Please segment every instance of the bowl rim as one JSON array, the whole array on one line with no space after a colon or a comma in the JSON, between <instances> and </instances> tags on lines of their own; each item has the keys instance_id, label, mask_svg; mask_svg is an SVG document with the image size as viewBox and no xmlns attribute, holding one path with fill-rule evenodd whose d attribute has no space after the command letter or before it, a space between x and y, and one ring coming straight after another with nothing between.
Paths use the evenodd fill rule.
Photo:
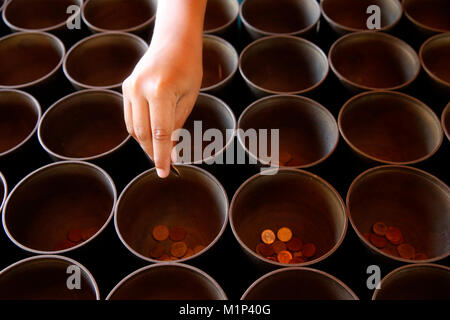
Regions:
<instances>
[{"instance_id":1,"label":"bowl rim","mask_svg":"<svg viewBox=\"0 0 450 320\"><path fill-rule=\"evenodd\" d=\"M23 250L34 254L45 255L56 255L73 251L86 245L99 236L107 227L113 217L114 210L117 202L117 190L113 180L105 170L94 164L82 161L60 161L46 165L30 173L17 183L9 194L3 206L2 212L2 225L5 232L10 241L11 241L18 247ZM107 219L103 223L102 227L90 238L70 248L59 250L44 250L34 249L23 244L17 240L15 238L9 231L6 221L7 209L9 202L14 195L17 189L18 189L28 182L29 179L36 175L48 170L51 170L59 166L85 166L96 171L100 174L107 180L109 189L111 187L112 195L112 207Z\"/></svg>"},{"instance_id":2,"label":"bowl rim","mask_svg":"<svg viewBox=\"0 0 450 320\"><path fill-rule=\"evenodd\" d=\"M293 174L304 175L321 184L333 194L334 194L341 207L343 215L343 227L341 230L341 235L332 248L322 255L312 260L301 263L288 265L293 267L300 266L308 266L319 263L327 258L337 251L337 250L341 245L345 238L348 227L347 211L348 209L343 199L336 189L329 183L322 178L314 174L304 170L292 168L279 168L277 175L281 172ZM235 239L236 239L242 249L253 258L260 262L272 267L282 267L286 268L287 265L279 262L266 259L262 257L244 243L238 234L233 219L234 207L238 197L244 188L245 189L253 181L265 176L260 173L257 173L249 178L241 184L234 194L230 205L228 217L230 226Z\"/></svg>"},{"instance_id":3,"label":"bowl rim","mask_svg":"<svg viewBox=\"0 0 450 320\"><path fill-rule=\"evenodd\" d=\"M0 203L0 214L2 211L2 209L5 202L7 198L8 191L8 187L6 179L2 173L1 171L0 174L0 184L3 186L4 190L2 197L2 201Z\"/></svg>"},{"instance_id":4,"label":"bowl rim","mask_svg":"<svg viewBox=\"0 0 450 320\"><path fill-rule=\"evenodd\" d=\"M444 131L446 136L450 143L450 132L445 124L445 121L446 123L448 117L450 117L450 101L444 109L442 113L441 120L441 125Z\"/></svg>"},{"instance_id":5,"label":"bowl rim","mask_svg":"<svg viewBox=\"0 0 450 320\"><path fill-rule=\"evenodd\" d=\"M400 262L415 265L435 262L444 259L450 255L450 251L441 255L423 260L411 260L393 256L385 253L376 247L369 241L365 239L363 235L357 227L353 219L350 208L350 199L357 183L359 183L362 178L379 171L392 170L401 170L404 172L412 172L417 175L419 175L423 178L434 184L438 187L442 189L446 188L449 195L450 193L450 189L443 181L427 172L414 167L402 165L382 165L380 166L374 167L367 170L358 175L352 182L348 190L346 197L346 202L348 218L352 227L352 228L362 243L377 254L392 261Z\"/></svg>"},{"instance_id":6,"label":"bowl rim","mask_svg":"<svg viewBox=\"0 0 450 320\"><path fill-rule=\"evenodd\" d=\"M450 88L450 82L445 80L441 78L431 71L431 70L425 62L424 57L424 50L426 50L427 46L433 42L434 41L439 41L441 37L442 38L449 38L449 42L450 40L450 30L449 32L443 33L438 34L431 37L424 42L421 46L419 50L419 59L422 66L428 76L436 82L445 87L446 87Z\"/></svg>"},{"instance_id":7,"label":"bowl rim","mask_svg":"<svg viewBox=\"0 0 450 320\"><path fill-rule=\"evenodd\" d=\"M422 29L436 33L441 33L450 32L450 30L442 29L428 26L415 19L408 11L407 8L408 3L406 2L409 0L402 0L402 4L404 13L407 18L411 23L417 27L422 28Z\"/></svg>"},{"instance_id":8,"label":"bowl rim","mask_svg":"<svg viewBox=\"0 0 450 320\"><path fill-rule=\"evenodd\" d=\"M443 139L443 134L442 129L440 129L439 140L436 146L432 151L421 157L413 160L405 161L397 161L385 160L370 154L362 150L355 145L346 134L345 130L342 123L343 122L344 112L348 109L351 104L360 99L372 95L387 95L396 96L402 99L408 99L414 102L415 105L419 106L432 117L437 127L440 127L440 120L431 108L421 101L413 97L401 92L378 90L372 91L363 92L352 97L344 104L340 110L337 121L340 134L345 141L355 153L365 158L381 164L404 165L416 164L430 158L435 155L442 145Z\"/></svg>"},{"instance_id":9,"label":"bowl rim","mask_svg":"<svg viewBox=\"0 0 450 320\"><path fill-rule=\"evenodd\" d=\"M52 156L59 159L63 160L72 161L90 161L95 160L106 157L112 154L122 148L131 138L128 132L126 137L118 144L113 148L109 150L99 154L91 156L85 157L73 157L65 156L52 150L45 142L42 136L42 126L45 125L47 119L50 113L54 112L60 105L75 97L91 95L92 94L113 95L123 100L123 95L115 91L110 90L98 89L86 89L84 90L76 91L60 99L50 106L43 115L39 123L38 130L38 139L40 144L44 150Z\"/></svg>"},{"instance_id":10,"label":"bowl rim","mask_svg":"<svg viewBox=\"0 0 450 320\"><path fill-rule=\"evenodd\" d=\"M240 6L238 1L236 0L229 0L223 1L223 0L220 2L229 3L233 3L234 6L236 6L236 9L232 19L225 24L215 28L210 29L206 29L202 32L206 35L212 35L216 33L221 32L225 30L230 26L235 23L238 19L239 15L239 8Z\"/></svg>"},{"instance_id":11,"label":"bowl rim","mask_svg":"<svg viewBox=\"0 0 450 320\"><path fill-rule=\"evenodd\" d=\"M202 276L204 280L209 281L216 289L221 296L222 294L222 300L229 300L226 294L222 288L217 281L204 271L196 267L182 263L176 262L163 262L159 263L145 266L136 270L129 274L119 281L109 293L105 299L106 300L111 300L111 298L127 281L131 279L137 275L144 273L150 270L151 271L154 269L172 267L184 269L187 269Z\"/></svg>"}]
</instances>

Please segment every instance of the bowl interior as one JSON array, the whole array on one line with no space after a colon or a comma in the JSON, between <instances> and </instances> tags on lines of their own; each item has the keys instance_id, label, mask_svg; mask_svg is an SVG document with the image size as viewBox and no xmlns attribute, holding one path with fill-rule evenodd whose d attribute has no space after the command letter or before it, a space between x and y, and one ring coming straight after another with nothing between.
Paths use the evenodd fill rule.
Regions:
<instances>
[{"instance_id":1,"label":"bowl interior","mask_svg":"<svg viewBox=\"0 0 450 320\"><path fill-rule=\"evenodd\" d=\"M333 22L341 25L347 27L360 30L367 30L367 18L368 20L367 8L371 5L376 5L380 7L381 19L381 28L387 27L398 21L402 14L402 8L398 0L349 0L345 1L333 0L322 0L322 7L324 12Z\"/></svg>"},{"instance_id":2,"label":"bowl interior","mask_svg":"<svg viewBox=\"0 0 450 320\"><path fill-rule=\"evenodd\" d=\"M268 38L255 42L247 48L245 52L241 55L241 69L246 78L254 84L264 89L284 93L291 93L308 89L316 85L326 77L328 70L328 62L325 56L321 50L311 43L297 38Z\"/></svg>"},{"instance_id":3,"label":"bowl interior","mask_svg":"<svg viewBox=\"0 0 450 320\"><path fill-rule=\"evenodd\" d=\"M0 59L0 86L15 86L24 85L42 78L52 72L62 60L64 55L64 46L53 38L46 34L26 33L23 33L5 37L0 40L0 55L3 59Z\"/></svg>"},{"instance_id":4,"label":"bowl interior","mask_svg":"<svg viewBox=\"0 0 450 320\"><path fill-rule=\"evenodd\" d=\"M414 247L416 252L425 253L429 259L448 255L450 248L449 235L447 231L450 226L450 192L448 187L437 179L422 172L405 167L380 167L355 180L348 195L347 202L349 213L355 227L361 234L371 232L372 225L377 222L383 222L388 225L399 228L403 234L404 241Z\"/></svg>"},{"instance_id":5,"label":"bowl interior","mask_svg":"<svg viewBox=\"0 0 450 320\"><path fill-rule=\"evenodd\" d=\"M360 86L377 89L387 89L401 86L414 79L420 68L420 62L414 50L401 40L382 34L370 32L358 34L353 34L337 41L330 54L330 59L336 70L344 79Z\"/></svg>"},{"instance_id":6,"label":"bowl interior","mask_svg":"<svg viewBox=\"0 0 450 320\"><path fill-rule=\"evenodd\" d=\"M204 25L204 31L207 32L221 27L226 25L232 21L237 17L239 10L239 5L236 0L208 0L206 9Z\"/></svg>"},{"instance_id":7,"label":"bowl interior","mask_svg":"<svg viewBox=\"0 0 450 320\"><path fill-rule=\"evenodd\" d=\"M443 81L447 83L448 86L450 86L450 58L449 60L450 52L450 34L446 34L435 38L429 42L423 47L422 52L422 57L424 65L430 72Z\"/></svg>"},{"instance_id":8,"label":"bowl interior","mask_svg":"<svg viewBox=\"0 0 450 320\"><path fill-rule=\"evenodd\" d=\"M156 0L135 0L131 1L115 0L91 0L86 3L83 12L85 19L92 25L98 28L109 30L122 30L136 27L148 21L154 17L156 12Z\"/></svg>"},{"instance_id":9,"label":"bowl interior","mask_svg":"<svg viewBox=\"0 0 450 320\"><path fill-rule=\"evenodd\" d=\"M418 160L431 154L439 147L442 137L442 133L439 122L432 111L419 101L407 96L393 93L375 93L361 96L348 103L341 112L340 121L341 130L350 143L361 152L374 158L384 161L402 163Z\"/></svg>"},{"instance_id":10,"label":"bowl interior","mask_svg":"<svg viewBox=\"0 0 450 320\"><path fill-rule=\"evenodd\" d=\"M383 279L381 289L376 291L376 300L450 300L450 273L448 269L431 265L419 265L400 269L387 278Z\"/></svg>"},{"instance_id":11,"label":"bowl interior","mask_svg":"<svg viewBox=\"0 0 450 320\"><path fill-rule=\"evenodd\" d=\"M211 96L200 94L192 111L185 123L184 127L189 133L190 141L182 139L176 146L179 157L183 163L188 163L198 162L206 159L209 155L214 156L230 142L233 137L233 133L236 127L236 122L231 110L220 100ZM218 134L214 141L207 141L201 138L202 133L198 133L201 128L205 137L208 131L212 132L216 131ZM210 150L212 142L214 145L217 141L218 148L214 150Z\"/></svg>"},{"instance_id":12,"label":"bowl interior","mask_svg":"<svg viewBox=\"0 0 450 320\"><path fill-rule=\"evenodd\" d=\"M81 6L82 1L78 0L60 0L56 1L52 0L41 0L37 1L33 0L12 0L5 10L5 16L8 22L12 25L19 28L33 30L49 28L63 23L68 19L67 8L72 5Z\"/></svg>"},{"instance_id":13,"label":"bowl interior","mask_svg":"<svg viewBox=\"0 0 450 320\"><path fill-rule=\"evenodd\" d=\"M203 78L201 87L204 88L210 87L219 83L231 75L238 67L238 57L236 52L231 45L218 39L208 37L204 37L203 42Z\"/></svg>"},{"instance_id":14,"label":"bowl interior","mask_svg":"<svg viewBox=\"0 0 450 320\"><path fill-rule=\"evenodd\" d=\"M427 27L436 29L444 31L450 31L450 20L448 14L450 11L450 3L446 0L404 0L403 2L406 14L416 21Z\"/></svg>"},{"instance_id":15,"label":"bowl interior","mask_svg":"<svg viewBox=\"0 0 450 320\"><path fill-rule=\"evenodd\" d=\"M246 131L253 128L257 130L270 128L279 129L279 154L288 153L291 159L285 164L281 163L279 164L296 167L311 164L322 159L331 153L335 148L338 138L338 131L336 122L333 116L328 112L323 107L311 100L292 96L293 97L272 97L261 100L246 111L239 121L239 129ZM249 150L249 143L246 139L246 149ZM240 131L241 139L243 138Z\"/></svg>"},{"instance_id":16,"label":"bowl interior","mask_svg":"<svg viewBox=\"0 0 450 320\"><path fill-rule=\"evenodd\" d=\"M72 265L71 262L56 258L40 258L23 262L13 267L0 275L0 299L5 300L94 300L97 298L95 285L87 274L82 268L80 272L80 289L69 290L67 286L67 279L71 275L67 273L68 267Z\"/></svg>"},{"instance_id":17,"label":"bowl interior","mask_svg":"<svg viewBox=\"0 0 450 320\"><path fill-rule=\"evenodd\" d=\"M275 175L268 176L260 175L248 181L238 192L234 197L230 213L231 222L236 235L250 251L254 251L261 238L261 232L266 229L277 230L282 227L289 227L295 236L300 238L305 243L314 243L317 249L315 260L328 252L340 241L344 234L346 226L345 208L338 194L322 182L308 173L294 170L281 170Z\"/></svg>"},{"instance_id":18,"label":"bowl interior","mask_svg":"<svg viewBox=\"0 0 450 320\"><path fill-rule=\"evenodd\" d=\"M315 24L318 20L320 16L320 8L316 1L310 0L303 1L293 0L280 0L276 1L266 0L246 0L242 7L242 15L249 24L254 27L265 32L274 33L293 33L309 27Z\"/></svg>"},{"instance_id":19,"label":"bowl interior","mask_svg":"<svg viewBox=\"0 0 450 320\"><path fill-rule=\"evenodd\" d=\"M226 195L219 184L204 172L192 167L178 166L181 177L171 175L165 179L158 179L155 170L151 170L134 181L122 194L117 208L116 219L116 225L119 233L125 243L133 250L145 257L151 259L150 250L159 244L164 247L166 254L170 255L170 248L171 242L167 240L160 242L155 240L152 235L153 228L159 225L164 225L169 228L176 227L182 227L186 232L185 243L191 249L199 245L206 247L214 241L221 231L227 219L227 211L228 205Z\"/></svg>"},{"instance_id":20,"label":"bowl interior","mask_svg":"<svg viewBox=\"0 0 450 320\"><path fill-rule=\"evenodd\" d=\"M147 49L145 43L139 39L126 34L101 34L82 41L78 43L66 57L66 69L69 75L76 81L83 85L95 87L119 86L133 70L135 66Z\"/></svg>"},{"instance_id":21,"label":"bowl interior","mask_svg":"<svg viewBox=\"0 0 450 320\"><path fill-rule=\"evenodd\" d=\"M338 282L332 278L316 271L305 269L288 269L281 272L274 273L257 282L244 296L242 300L355 300L354 295Z\"/></svg>"},{"instance_id":22,"label":"bowl interior","mask_svg":"<svg viewBox=\"0 0 450 320\"><path fill-rule=\"evenodd\" d=\"M27 139L36 127L40 116L40 106L32 99L29 96L16 91L4 91L0 91L0 155L7 152Z\"/></svg>"},{"instance_id":23,"label":"bowl interior","mask_svg":"<svg viewBox=\"0 0 450 320\"><path fill-rule=\"evenodd\" d=\"M75 94L59 102L48 111L41 122L40 133L42 140L47 148L56 154L71 158L84 158L99 155L109 151L121 144L128 136L127 130L123 119L123 104L121 95L110 92L94 91Z\"/></svg>"},{"instance_id":24,"label":"bowl interior","mask_svg":"<svg viewBox=\"0 0 450 320\"><path fill-rule=\"evenodd\" d=\"M93 167L78 163L62 163L47 167L36 172L21 182L11 194L9 199L4 208L4 218L5 226L13 239L22 245L34 250L49 252L61 250L60 246L67 241L69 233L76 229L94 228L98 230L106 223L111 215L115 200L115 192L110 182L104 174Z\"/></svg>"}]
</instances>

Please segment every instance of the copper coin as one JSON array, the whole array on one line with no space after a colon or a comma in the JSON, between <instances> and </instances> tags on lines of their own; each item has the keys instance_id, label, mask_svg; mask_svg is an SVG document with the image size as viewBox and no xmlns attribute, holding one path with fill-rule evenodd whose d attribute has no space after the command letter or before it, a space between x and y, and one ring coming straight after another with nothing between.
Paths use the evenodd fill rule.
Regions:
<instances>
[{"instance_id":1,"label":"copper coin","mask_svg":"<svg viewBox=\"0 0 450 320\"><path fill-rule=\"evenodd\" d=\"M89 239L97 233L99 229L95 227L90 227L92 228L86 228L81 230L81 236L84 241Z\"/></svg>"},{"instance_id":2,"label":"copper coin","mask_svg":"<svg viewBox=\"0 0 450 320\"><path fill-rule=\"evenodd\" d=\"M261 233L261 238L262 242L267 243L265 244L270 244L274 243L276 237L273 231L269 229L265 230Z\"/></svg>"},{"instance_id":3,"label":"copper coin","mask_svg":"<svg viewBox=\"0 0 450 320\"><path fill-rule=\"evenodd\" d=\"M292 157L290 153L288 152L280 152L279 155L279 163L282 165L287 165L288 162L292 160Z\"/></svg>"},{"instance_id":4,"label":"copper coin","mask_svg":"<svg viewBox=\"0 0 450 320\"><path fill-rule=\"evenodd\" d=\"M192 248L188 248L185 255L184 254L183 258L187 258L194 255L194 252Z\"/></svg>"},{"instance_id":5,"label":"copper coin","mask_svg":"<svg viewBox=\"0 0 450 320\"><path fill-rule=\"evenodd\" d=\"M287 247L290 251L295 252L302 250L303 244L302 240L296 237L292 237L292 239L288 242L287 243Z\"/></svg>"},{"instance_id":6,"label":"copper coin","mask_svg":"<svg viewBox=\"0 0 450 320\"><path fill-rule=\"evenodd\" d=\"M297 251L299 252L294 252L293 255L295 257L303 257L303 252L301 251Z\"/></svg>"},{"instance_id":7,"label":"copper coin","mask_svg":"<svg viewBox=\"0 0 450 320\"><path fill-rule=\"evenodd\" d=\"M382 247L381 251L389 255L397 257L398 256L397 251L396 249L388 246L387 246L383 248Z\"/></svg>"},{"instance_id":8,"label":"copper coin","mask_svg":"<svg viewBox=\"0 0 450 320\"><path fill-rule=\"evenodd\" d=\"M171 246L170 253L171 251L172 256L179 258L180 258L186 254L187 250L187 246L185 242L179 241L181 242L174 242Z\"/></svg>"},{"instance_id":9,"label":"copper coin","mask_svg":"<svg viewBox=\"0 0 450 320\"><path fill-rule=\"evenodd\" d=\"M154 227L152 233L154 239L158 241L163 241L169 238L169 230L167 226L163 225L158 225Z\"/></svg>"},{"instance_id":10,"label":"copper coin","mask_svg":"<svg viewBox=\"0 0 450 320\"><path fill-rule=\"evenodd\" d=\"M285 243L281 241L277 240L272 245L273 249L275 254L277 254L282 251L286 251L287 249L287 247Z\"/></svg>"},{"instance_id":11,"label":"copper coin","mask_svg":"<svg viewBox=\"0 0 450 320\"><path fill-rule=\"evenodd\" d=\"M186 233L185 229L182 227L171 227L169 233L169 237L171 240L176 242L181 241L185 239Z\"/></svg>"},{"instance_id":12,"label":"copper coin","mask_svg":"<svg viewBox=\"0 0 450 320\"><path fill-rule=\"evenodd\" d=\"M281 263L288 264L292 259L293 258L291 253L288 251L282 251L277 254L277 260Z\"/></svg>"},{"instance_id":13,"label":"copper coin","mask_svg":"<svg viewBox=\"0 0 450 320\"><path fill-rule=\"evenodd\" d=\"M261 255L265 257L270 256L272 256L275 252L274 253L274 249L271 245L263 244L265 243L261 243L257 245L256 251Z\"/></svg>"},{"instance_id":14,"label":"copper coin","mask_svg":"<svg viewBox=\"0 0 450 320\"><path fill-rule=\"evenodd\" d=\"M159 244L157 244L151 248L149 252L150 256L151 257L157 259L161 257L165 252L165 247Z\"/></svg>"},{"instance_id":15,"label":"copper coin","mask_svg":"<svg viewBox=\"0 0 450 320\"><path fill-rule=\"evenodd\" d=\"M75 246L75 244L68 240L63 240L55 247L54 251L58 251L68 249L74 246Z\"/></svg>"},{"instance_id":16,"label":"copper coin","mask_svg":"<svg viewBox=\"0 0 450 320\"><path fill-rule=\"evenodd\" d=\"M77 243L81 241L82 239L82 233L80 228L74 228L70 230L67 237L69 241L74 242L72 243Z\"/></svg>"},{"instance_id":17,"label":"copper coin","mask_svg":"<svg viewBox=\"0 0 450 320\"><path fill-rule=\"evenodd\" d=\"M392 227L388 227L387 232L386 230L385 236L392 244L397 245L401 244L404 240L403 235L399 228L390 226Z\"/></svg>"},{"instance_id":18,"label":"copper coin","mask_svg":"<svg viewBox=\"0 0 450 320\"><path fill-rule=\"evenodd\" d=\"M368 241L370 241L370 237L371 233L370 233L366 232L368 233L363 233L363 237Z\"/></svg>"},{"instance_id":19,"label":"copper coin","mask_svg":"<svg viewBox=\"0 0 450 320\"><path fill-rule=\"evenodd\" d=\"M279 229L277 233L277 236L280 241L286 242L290 241L293 235L291 230L290 229L286 227L283 227Z\"/></svg>"},{"instance_id":20,"label":"copper coin","mask_svg":"<svg viewBox=\"0 0 450 320\"><path fill-rule=\"evenodd\" d=\"M303 263L308 261L304 258L300 257L294 257L290 260L289 264L298 264Z\"/></svg>"},{"instance_id":21,"label":"copper coin","mask_svg":"<svg viewBox=\"0 0 450 320\"><path fill-rule=\"evenodd\" d=\"M424 253L416 253L414 257L414 260L427 260L428 258L428 256Z\"/></svg>"},{"instance_id":22,"label":"copper coin","mask_svg":"<svg viewBox=\"0 0 450 320\"><path fill-rule=\"evenodd\" d=\"M196 254L204 250L205 248L206 247L202 245L199 245L195 246L193 250L194 252L194 254Z\"/></svg>"},{"instance_id":23,"label":"copper coin","mask_svg":"<svg viewBox=\"0 0 450 320\"><path fill-rule=\"evenodd\" d=\"M387 243L386 239L384 237L376 235L377 234L371 234L370 237L370 241L374 246L378 248L382 248L386 247Z\"/></svg>"},{"instance_id":24,"label":"copper coin","mask_svg":"<svg viewBox=\"0 0 450 320\"><path fill-rule=\"evenodd\" d=\"M164 254L157 260L164 261L170 261L170 259L171 259L169 255L165 254Z\"/></svg>"},{"instance_id":25,"label":"copper coin","mask_svg":"<svg viewBox=\"0 0 450 320\"><path fill-rule=\"evenodd\" d=\"M388 228L386 224L382 222L376 222L372 227L373 232L378 235L380 236L384 236Z\"/></svg>"},{"instance_id":26,"label":"copper coin","mask_svg":"<svg viewBox=\"0 0 450 320\"><path fill-rule=\"evenodd\" d=\"M303 246L302 252L304 257L308 258L313 257L316 253L316 247L315 245L311 243L308 243L304 245Z\"/></svg>"},{"instance_id":27,"label":"copper coin","mask_svg":"<svg viewBox=\"0 0 450 320\"><path fill-rule=\"evenodd\" d=\"M415 256L415 249L412 245L404 243L405 244L400 244L397 248L397 250L400 256L401 257L405 259L413 259Z\"/></svg>"},{"instance_id":28,"label":"copper coin","mask_svg":"<svg viewBox=\"0 0 450 320\"><path fill-rule=\"evenodd\" d=\"M276 260L275 258L271 256L267 256L266 259L277 262L277 258Z\"/></svg>"}]
</instances>

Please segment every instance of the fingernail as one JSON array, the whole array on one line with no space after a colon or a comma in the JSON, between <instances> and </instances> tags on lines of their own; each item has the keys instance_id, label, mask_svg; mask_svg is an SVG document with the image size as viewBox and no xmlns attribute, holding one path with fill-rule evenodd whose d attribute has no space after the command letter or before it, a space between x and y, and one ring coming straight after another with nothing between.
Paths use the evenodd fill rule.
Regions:
<instances>
[{"instance_id":1,"label":"fingernail","mask_svg":"<svg viewBox=\"0 0 450 320\"><path fill-rule=\"evenodd\" d=\"M168 176L169 172L168 170L167 170L156 168L157 173L160 178L166 178Z\"/></svg>"}]
</instances>

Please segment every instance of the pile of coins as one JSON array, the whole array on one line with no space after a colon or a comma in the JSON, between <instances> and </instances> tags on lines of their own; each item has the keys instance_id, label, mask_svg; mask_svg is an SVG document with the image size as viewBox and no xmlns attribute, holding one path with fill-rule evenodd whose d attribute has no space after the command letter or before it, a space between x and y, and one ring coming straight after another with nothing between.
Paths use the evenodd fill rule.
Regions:
<instances>
[{"instance_id":1,"label":"pile of coins","mask_svg":"<svg viewBox=\"0 0 450 320\"><path fill-rule=\"evenodd\" d=\"M405 242L403 235L400 229L396 227L392 226L388 226L382 222L376 222L372 227L372 232L364 233L363 236L371 243L385 253L393 256L400 257L405 259L414 260L424 260L429 259L425 253L416 253L415 248L411 245Z\"/></svg>"},{"instance_id":2,"label":"pile of coins","mask_svg":"<svg viewBox=\"0 0 450 320\"><path fill-rule=\"evenodd\" d=\"M150 248L149 253L149 257L162 261L172 261L186 258L198 253L205 249L205 246L199 244L192 247L189 247L185 241L187 234L186 230L182 227L176 226L170 228L165 225L158 225L153 228L152 233L153 239L155 239L158 243Z\"/></svg>"},{"instance_id":3,"label":"pile of coins","mask_svg":"<svg viewBox=\"0 0 450 320\"><path fill-rule=\"evenodd\" d=\"M87 228L74 228L70 230L67 234L67 239L66 239L62 241L56 246L54 250L56 251L68 249L81 243L87 240L93 236L98 232L100 228L96 227L89 227Z\"/></svg>"},{"instance_id":4,"label":"pile of coins","mask_svg":"<svg viewBox=\"0 0 450 320\"><path fill-rule=\"evenodd\" d=\"M256 252L260 255L269 260L287 264L297 264L306 262L316 254L316 247L314 244L310 243L303 244L303 241L299 238L294 236L290 228L282 227L277 231L276 235L272 230L268 229L264 230L261 234L261 238L262 242L257 245Z\"/></svg>"}]
</instances>

